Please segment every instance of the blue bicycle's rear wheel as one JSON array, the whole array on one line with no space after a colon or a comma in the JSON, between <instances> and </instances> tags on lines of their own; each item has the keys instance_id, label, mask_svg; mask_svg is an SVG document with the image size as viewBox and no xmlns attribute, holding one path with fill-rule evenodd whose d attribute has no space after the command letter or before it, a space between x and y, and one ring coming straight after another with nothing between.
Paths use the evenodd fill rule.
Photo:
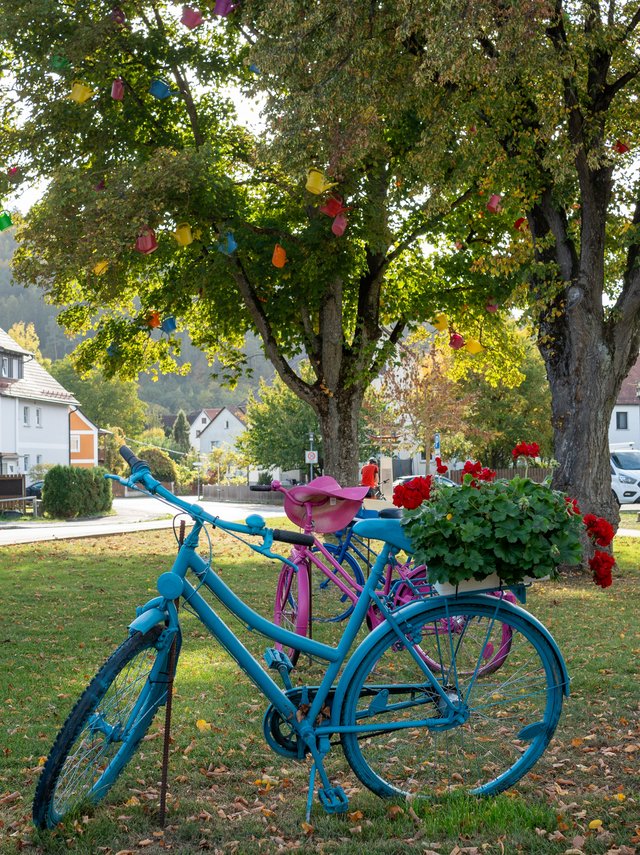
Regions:
<instances>
[{"instance_id":1,"label":"blue bicycle's rear wheel","mask_svg":"<svg viewBox=\"0 0 640 855\"><path fill-rule=\"evenodd\" d=\"M425 604L402 623L404 631L417 645L412 651L401 644L392 629L385 632L369 650L365 649L345 694L341 715L342 725L374 725L373 732L341 734L344 755L360 781L380 796L430 797L448 790L461 790L480 795L493 795L515 784L539 759L554 734L562 708L565 675L555 644L524 611L492 603L488 597L479 596L460 604L450 596L437 606ZM448 721L448 704L432 687L422 653L422 647L439 665L434 677L461 716L458 725ZM483 670L486 661L504 641L504 626L509 626L509 649L496 671ZM424 719L443 719L442 729L424 726ZM374 729L391 724L389 731Z\"/></svg>"},{"instance_id":2,"label":"blue bicycle's rear wheel","mask_svg":"<svg viewBox=\"0 0 640 855\"><path fill-rule=\"evenodd\" d=\"M350 597L346 594L327 576L319 569L311 563L311 599L312 621L317 622L338 622L347 619L353 610L354 603ZM335 544L323 543L324 547L335 560L342 565L361 589L365 581L363 572L356 558L347 551L340 561L341 548ZM356 593L360 592L351 585L350 588ZM323 556L319 555L320 559L324 561Z\"/></svg>"},{"instance_id":3,"label":"blue bicycle's rear wheel","mask_svg":"<svg viewBox=\"0 0 640 855\"><path fill-rule=\"evenodd\" d=\"M37 785L33 806L33 821L38 828L54 827L67 815L87 803L96 803L105 796L135 752L138 745L148 729L159 706L166 703L170 675L168 674L169 652L168 645L158 650L158 642L164 627L156 626L144 634L136 632L117 648L97 673L76 704L56 738Z\"/></svg>"}]
</instances>

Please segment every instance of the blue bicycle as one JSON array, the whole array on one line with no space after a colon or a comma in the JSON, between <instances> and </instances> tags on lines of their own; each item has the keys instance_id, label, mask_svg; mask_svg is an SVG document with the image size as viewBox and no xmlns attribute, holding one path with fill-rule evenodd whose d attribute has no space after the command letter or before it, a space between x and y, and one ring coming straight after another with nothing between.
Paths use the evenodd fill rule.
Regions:
<instances>
[{"instance_id":1,"label":"blue bicycle","mask_svg":"<svg viewBox=\"0 0 640 855\"><path fill-rule=\"evenodd\" d=\"M382 797L425 797L449 788L489 796L515 784L542 755L557 726L569 681L564 661L549 631L529 613L498 595L471 594L425 598L394 609L375 591L394 552L412 550L398 519L372 519L357 523L356 534L383 541L381 550L336 647L298 635L265 619L240 600L198 553L198 540L208 524L241 537L257 552L279 561L288 560L272 551L275 542L312 546L309 535L268 528L260 516L251 514L244 523L230 523L176 497L160 485L143 462L124 446L121 452L132 468L131 477L120 482L151 493L191 516L195 524L178 551L172 567L157 579L158 595L138 609L127 639L106 661L77 702L54 743L38 783L33 804L33 820L38 827L53 827L70 813L103 799L134 755L159 707L167 703L182 644L177 600L182 599L268 700L262 730L271 749L287 758L311 758L307 814L311 809L317 775L319 801L330 814L346 811L348 802L344 789L329 780L323 760L338 741L353 773L371 790ZM287 648L295 648L327 664L319 686L293 685L289 658L274 647L266 650L264 665L250 653L200 593L205 588L246 625ZM373 601L386 619L356 646L355 640ZM488 656L497 656L508 624L510 649L497 670L482 668ZM425 663L424 647L439 666L436 672Z\"/></svg>"}]
</instances>

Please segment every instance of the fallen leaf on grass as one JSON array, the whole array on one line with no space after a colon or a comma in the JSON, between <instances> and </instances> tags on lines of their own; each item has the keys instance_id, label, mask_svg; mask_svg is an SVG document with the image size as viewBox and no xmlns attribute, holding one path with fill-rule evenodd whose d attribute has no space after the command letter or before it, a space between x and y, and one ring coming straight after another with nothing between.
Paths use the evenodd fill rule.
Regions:
<instances>
[{"instance_id":1,"label":"fallen leaf on grass","mask_svg":"<svg viewBox=\"0 0 640 855\"><path fill-rule=\"evenodd\" d=\"M387 815L390 820L397 820L400 816L404 814L403 808L398 805L391 805L387 811Z\"/></svg>"},{"instance_id":2,"label":"fallen leaf on grass","mask_svg":"<svg viewBox=\"0 0 640 855\"><path fill-rule=\"evenodd\" d=\"M196 727L200 732L204 732L211 731L212 727L211 723L203 719L198 719L196 722Z\"/></svg>"},{"instance_id":3,"label":"fallen leaf on grass","mask_svg":"<svg viewBox=\"0 0 640 855\"><path fill-rule=\"evenodd\" d=\"M347 814L348 818L351 822L358 822L363 819L364 815L361 810L356 810Z\"/></svg>"},{"instance_id":4,"label":"fallen leaf on grass","mask_svg":"<svg viewBox=\"0 0 640 855\"><path fill-rule=\"evenodd\" d=\"M587 827L591 830L599 829L603 825L603 821L599 819L595 819L591 821L590 821Z\"/></svg>"},{"instance_id":5,"label":"fallen leaf on grass","mask_svg":"<svg viewBox=\"0 0 640 855\"><path fill-rule=\"evenodd\" d=\"M308 823L303 821L300 826L307 836L311 836L314 832L314 826Z\"/></svg>"}]
</instances>

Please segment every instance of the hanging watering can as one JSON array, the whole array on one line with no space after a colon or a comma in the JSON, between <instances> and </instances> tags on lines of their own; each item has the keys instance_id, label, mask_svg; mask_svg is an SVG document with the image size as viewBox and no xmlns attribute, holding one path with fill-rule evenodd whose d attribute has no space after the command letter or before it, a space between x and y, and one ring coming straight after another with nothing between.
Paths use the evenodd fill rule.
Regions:
<instances>
[{"instance_id":1,"label":"hanging watering can","mask_svg":"<svg viewBox=\"0 0 640 855\"><path fill-rule=\"evenodd\" d=\"M111 14L111 20L116 24L120 26L124 25L126 21L126 17L124 12L120 7L116 6L117 7L113 7Z\"/></svg>"},{"instance_id":2,"label":"hanging watering can","mask_svg":"<svg viewBox=\"0 0 640 855\"><path fill-rule=\"evenodd\" d=\"M487 204L487 210L491 213L498 213L501 209L500 203L502 198L499 194L492 194Z\"/></svg>"},{"instance_id":3,"label":"hanging watering can","mask_svg":"<svg viewBox=\"0 0 640 855\"><path fill-rule=\"evenodd\" d=\"M343 213L347 210L344 206L342 198L337 195L332 195L323 205L319 207L319 211L333 218Z\"/></svg>"},{"instance_id":4,"label":"hanging watering can","mask_svg":"<svg viewBox=\"0 0 640 855\"><path fill-rule=\"evenodd\" d=\"M135 248L138 252L146 255L154 252L158 248L158 244L154 230L147 227L141 232L136 241Z\"/></svg>"},{"instance_id":5,"label":"hanging watering can","mask_svg":"<svg viewBox=\"0 0 640 855\"><path fill-rule=\"evenodd\" d=\"M448 320L446 314L442 313L438 313L435 317L431 322L437 331L441 332L445 331L448 327Z\"/></svg>"},{"instance_id":6,"label":"hanging watering can","mask_svg":"<svg viewBox=\"0 0 640 855\"><path fill-rule=\"evenodd\" d=\"M98 262L94 265L93 270L94 274L99 276L105 273L109 266L109 261L103 260Z\"/></svg>"},{"instance_id":7,"label":"hanging watering can","mask_svg":"<svg viewBox=\"0 0 640 855\"><path fill-rule=\"evenodd\" d=\"M346 217L344 213L339 213L333 221L331 229L334 235L339 237L343 235L346 229L348 222Z\"/></svg>"},{"instance_id":8,"label":"hanging watering can","mask_svg":"<svg viewBox=\"0 0 640 855\"><path fill-rule=\"evenodd\" d=\"M181 223L178 224L174 233L174 237L180 246L187 246L192 243L194 239L191 228L190 223Z\"/></svg>"},{"instance_id":9,"label":"hanging watering can","mask_svg":"<svg viewBox=\"0 0 640 855\"><path fill-rule=\"evenodd\" d=\"M160 313L157 311L152 311L147 314L146 319L146 323L149 328L154 329L161 327L161 322Z\"/></svg>"},{"instance_id":10,"label":"hanging watering can","mask_svg":"<svg viewBox=\"0 0 640 855\"><path fill-rule=\"evenodd\" d=\"M172 90L167 82L161 78L154 78L149 87L149 92L156 98L160 100L164 100L177 93L178 90Z\"/></svg>"},{"instance_id":11,"label":"hanging watering can","mask_svg":"<svg viewBox=\"0 0 640 855\"><path fill-rule=\"evenodd\" d=\"M107 347L106 352L108 356L112 358L118 356L121 352L118 344L112 343Z\"/></svg>"},{"instance_id":12,"label":"hanging watering can","mask_svg":"<svg viewBox=\"0 0 640 855\"><path fill-rule=\"evenodd\" d=\"M20 168L16 166L10 167L7 171L7 176L11 182L15 183L20 181Z\"/></svg>"},{"instance_id":13,"label":"hanging watering can","mask_svg":"<svg viewBox=\"0 0 640 855\"><path fill-rule=\"evenodd\" d=\"M231 231L220 235L221 240L217 245L217 250L223 254L230 255L237 249L237 243Z\"/></svg>"},{"instance_id":14,"label":"hanging watering can","mask_svg":"<svg viewBox=\"0 0 640 855\"><path fill-rule=\"evenodd\" d=\"M49 63L52 70L57 71L62 71L70 67L71 63L64 55L55 54L51 56Z\"/></svg>"},{"instance_id":15,"label":"hanging watering can","mask_svg":"<svg viewBox=\"0 0 640 855\"><path fill-rule=\"evenodd\" d=\"M521 231L525 231L528 227L528 222L526 217L520 217L514 222L513 227L516 230Z\"/></svg>"},{"instance_id":16,"label":"hanging watering can","mask_svg":"<svg viewBox=\"0 0 640 855\"><path fill-rule=\"evenodd\" d=\"M272 263L275 267L279 268L283 268L285 266L287 259L286 251L280 244L276 244L273 252L272 259Z\"/></svg>"},{"instance_id":17,"label":"hanging watering can","mask_svg":"<svg viewBox=\"0 0 640 855\"><path fill-rule=\"evenodd\" d=\"M310 168L307 173L306 189L310 192L316 195L320 195L338 184L327 182L322 171L316 168Z\"/></svg>"},{"instance_id":18,"label":"hanging watering can","mask_svg":"<svg viewBox=\"0 0 640 855\"><path fill-rule=\"evenodd\" d=\"M0 232L6 230L12 226L12 220L10 214L5 211L0 214Z\"/></svg>"},{"instance_id":19,"label":"hanging watering can","mask_svg":"<svg viewBox=\"0 0 640 855\"><path fill-rule=\"evenodd\" d=\"M176 331L177 327L176 321L173 316L169 316L163 320L160 326L161 330L166 333L170 334L175 331Z\"/></svg>"},{"instance_id":20,"label":"hanging watering can","mask_svg":"<svg viewBox=\"0 0 640 855\"><path fill-rule=\"evenodd\" d=\"M79 104L82 104L91 98L94 93L92 89L84 83L80 81L75 81L72 85L71 91L68 97L72 100Z\"/></svg>"},{"instance_id":21,"label":"hanging watering can","mask_svg":"<svg viewBox=\"0 0 640 855\"><path fill-rule=\"evenodd\" d=\"M484 348L478 340L470 338L466 342L464 346L467 351L472 354L475 355L481 352Z\"/></svg>"},{"instance_id":22,"label":"hanging watering can","mask_svg":"<svg viewBox=\"0 0 640 855\"><path fill-rule=\"evenodd\" d=\"M194 29L203 23L203 17L200 11L192 8L184 5L181 18L181 23L190 29Z\"/></svg>"},{"instance_id":23,"label":"hanging watering can","mask_svg":"<svg viewBox=\"0 0 640 855\"><path fill-rule=\"evenodd\" d=\"M235 9L237 4L233 3L232 0L216 0L214 8L214 14L220 16L224 17L231 13Z\"/></svg>"},{"instance_id":24,"label":"hanging watering can","mask_svg":"<svg viewBox=\"0 0 640 855\"><path fill-rule=\"evenodd\" d=\"M465 345L465 341L463 337L458 333L454 333L451 334L449 342L451 348L455 350L461 349Z\"/></svg>"},{"instance_id":25,"label":"hanging watering can","mask_svg":"<svg viewBox=\"0 0 640 855\"><path fill-rule=\"evenodd\" d=\"M613 147L617 154L623 154L630 151L630 147L622 141L617 140Z\"/></svg>"},{"instance_id":26,"label":"hanging watering can","mask_svg":"<svg viewBox=\"0 0 640 855\"><path fill-rule=\"evenodd\" d=\"M493 313L497 312L498 308L498 304L494 302L492 301L494 300L490 300L486 303L485 308L487 312Z\"/></svg>"},{"instance_id":27,"label":"hanging watering can","mask_svg":"<svg viewBox=\"0 0 640 855\"><path fill-rule=\"evenodd\" d=\"M124 82L122 78L119 77L113 80L111 91L111 97L115 100L122 101L124 97Z\"/></svg>"}]
</instances>

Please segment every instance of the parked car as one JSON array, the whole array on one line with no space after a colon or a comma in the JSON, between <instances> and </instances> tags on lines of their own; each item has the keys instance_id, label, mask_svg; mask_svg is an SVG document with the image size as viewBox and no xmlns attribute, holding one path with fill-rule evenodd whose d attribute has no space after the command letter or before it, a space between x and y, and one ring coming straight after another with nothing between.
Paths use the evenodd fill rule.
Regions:
<instances>
[{"instance_id":1,"label":"parked car","mask_svg":"<svg viewBox=\"0 0 640 855\"><path fill-rule=\"evenodd\" d=\"M26 496L31 496L40 499L42 498L42 491L44 483L44 480L38 480L27 486L25 492Z\"/></svg>"},{"instance_id":2,"label":"parked car","mask_svg":"<svg viewBox=\"0 0 640 855\"><path fill-rule=\"evenodd\" d=\"M441 475L436 475L434 476L436 484L443 486L447 486L458 487L459 485L453 480ZM406 475L398 478L393 481L393 487L395 487L408 482L419 476L413 475Z\"/></svg>"},{"instance_id":3,"label":"parked car","mask_svg":"<svg viewBox=\"0 0 640 855\"><path fill-rule=\"evenodd\" d=\"M640 451L630 446L623 449L614 448L610 449L610 455L612 490L619 504L640 503Z\"/></svg>"}]
</instances>

